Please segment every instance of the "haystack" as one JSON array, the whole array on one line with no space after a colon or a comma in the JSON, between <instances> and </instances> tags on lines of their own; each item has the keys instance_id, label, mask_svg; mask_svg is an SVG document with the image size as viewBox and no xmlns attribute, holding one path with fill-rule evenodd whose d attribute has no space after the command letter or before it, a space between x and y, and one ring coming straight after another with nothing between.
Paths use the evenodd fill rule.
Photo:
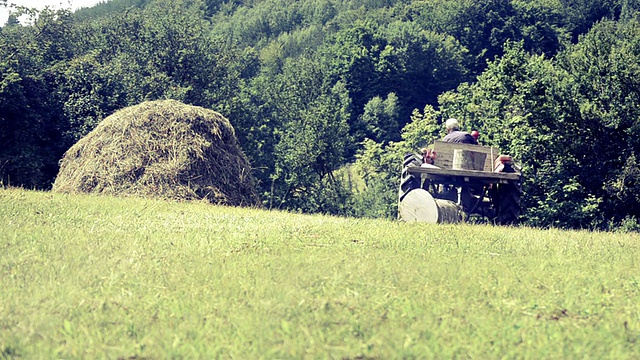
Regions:
<instances>
[{"instance_id":1,"label":"haystack","mask_svg":"<svg viewBox=\"0 0 640 360\"><path fill-rule=\"evenodd\" d=\"M106 118L91 132L68 150L61 161L61 167L52 191L67 193L97 193L115 195L130 195L178 200L205 200L214 204L238 206L258 206L259 198L255 190L249 162L239 147L234 130L229 121L217 112L199 107L191 106L172 100L147 102L123 109Z\"/></svg>"}]
</instances>

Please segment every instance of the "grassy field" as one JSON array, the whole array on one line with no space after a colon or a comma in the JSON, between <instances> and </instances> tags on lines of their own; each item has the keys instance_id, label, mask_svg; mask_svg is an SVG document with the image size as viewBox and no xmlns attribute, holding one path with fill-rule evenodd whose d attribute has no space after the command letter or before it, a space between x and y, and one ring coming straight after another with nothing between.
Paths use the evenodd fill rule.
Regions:
<instances>
[{"instance_id":1,"label":"grassy field","mask_svg":"<svg viewBox=\"0 0 640 360\"><path fill-rule=\"evenodd\" d=\"M311 358L364 359L417 358L640 359L640 236L636 234L615 234L464 225L444 226L316 216L213 206L201 203L175 203L141 199L66 195L3 188L0 192L0 358L49 359L103 358L142 359L184 358L291 359Z\"/></svg>"}]
</instances>

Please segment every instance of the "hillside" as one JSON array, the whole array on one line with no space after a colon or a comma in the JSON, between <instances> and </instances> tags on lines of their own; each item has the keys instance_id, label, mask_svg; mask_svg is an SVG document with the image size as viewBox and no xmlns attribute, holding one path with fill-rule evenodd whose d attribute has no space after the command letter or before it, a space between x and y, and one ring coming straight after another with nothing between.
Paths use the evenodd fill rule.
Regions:
<instances>
[{"instance_id":1,"label":"hillside","mask_svg":"<svg viewBox=\"0 0 640 360\"><path fill-rule=\"evenodd\" d=\"M605 358L628 359L640 357L640 284L637 272L640 255L639 235L462 225L437 226L212 206L204 203L179 203L133 198L69 195L11 189L0 189L0 275L3 280L0 295L0 357L7 358L345 358L381 359L386 358Z\"/></svg>"}]
</instances>

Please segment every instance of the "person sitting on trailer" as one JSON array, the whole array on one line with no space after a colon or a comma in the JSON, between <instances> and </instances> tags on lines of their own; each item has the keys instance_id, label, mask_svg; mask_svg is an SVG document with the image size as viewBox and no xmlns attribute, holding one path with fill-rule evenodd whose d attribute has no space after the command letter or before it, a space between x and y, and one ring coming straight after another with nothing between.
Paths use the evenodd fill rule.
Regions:
<instances>
[{"instance_id":1,"label":"person sitting on trailer","mask_svg":"<svg viewBox=\"0 0 640 360\"><path fill-rule=\"evenodd\" d=\"M442 140L446 142L470 144L477 145L478 143L476 139L468 133L460 130L458 120L454 118L449 118L445 123L447 134Z\"/></svg>"},{"instance_id":2,"label":"person sitting on trailer","mask_svg":"<svg viewBox=\"0 0 640 360\"><path fill-rule=\"evenodd\" d=\"M480 133L479 135L479 131L474 129L474 130L471 131L470 135L475 139L477 144L480 144L478 140Z\"/></svg>"}]
</instances>

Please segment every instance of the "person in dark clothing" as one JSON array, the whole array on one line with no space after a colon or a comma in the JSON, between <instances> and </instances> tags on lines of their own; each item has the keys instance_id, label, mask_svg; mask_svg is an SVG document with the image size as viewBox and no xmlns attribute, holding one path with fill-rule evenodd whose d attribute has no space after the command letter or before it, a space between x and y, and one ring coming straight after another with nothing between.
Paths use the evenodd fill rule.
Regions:
<instances>
[{"instance_id":1,"label":"person in dark clothing","mask_svg":"<svg viewBox=\"0 0 640 360\"><path fill-rule=\"evenodd\" d=\"M478 143L476 139L468 133L463 131L459 131L459 124L457 119L452 118L447 120L445 124L447 132L447 135L443 139L443 141L448 142L457 143L472 144L477 145Z\"/></svg>"},{"instance_id":2,"label":"person in dark clothing","mask_svg":"<svg viewBox=\"0 0 640 360\"><path fill-rule=\"evenodd\" d=\"M476 130L472 130L470 134L471 134L471 135L476 141L479 145L478 139L480 134L479 135L479 131Z\"/></svg>"}]
</instances>

